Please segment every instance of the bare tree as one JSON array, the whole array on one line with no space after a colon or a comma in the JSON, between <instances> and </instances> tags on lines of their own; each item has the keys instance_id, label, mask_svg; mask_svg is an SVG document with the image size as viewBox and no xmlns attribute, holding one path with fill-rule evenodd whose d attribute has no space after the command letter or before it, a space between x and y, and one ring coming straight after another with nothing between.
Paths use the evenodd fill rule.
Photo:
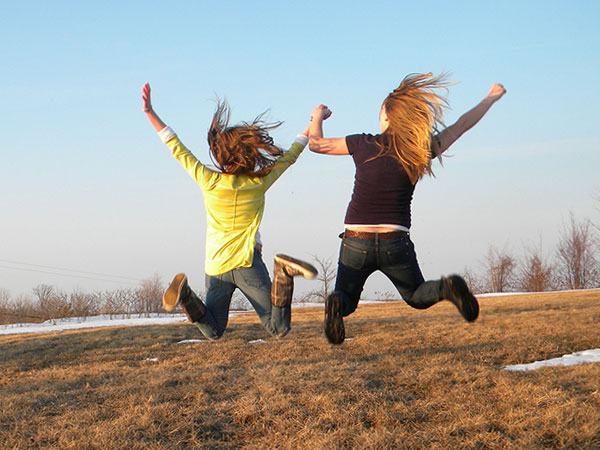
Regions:
<instances>
[{"instance_id":1,"label":"bare tree","mask_svg":"<svg viewBox=\"0 0 600 450\"><path fill-rule=\"evenodd\" d=\"M378 300L379 301L394 301L399 299L400 298L400 294L396 291L396 292L389 290L385 291L375 291L374 294L374 299Z\"/></svg>"},{"instance_id":2,"label":"bare tree","mask_svg":"<svg viewBox=\"0 0 600 450\"><path fill-rule=\"evenodd\" d=\"M40 319L38 308L35 307L32 301L28 296L21 295L13 299L5 298L4 306L0 308L5 312L2 318L3 323L18 323L39 321ZM0 295L5 296L2 294L0 290Z\"/></svg>"},{"instance_id":3,"label":"bare tree","mask_svg":"<svg viewBox=\"0 0 600 450\"><path fill-rule=\"evenodd\" d=\"M83 292L84 291L76 290L71 293L69 299L71 316L76 317L84 317L93 315L97 313L99 306L96 295Z\"/></svg>"},{"instance_id":4,"label":"bare tree","mask_svg":"<svg viewBox=\"0 0 600 450\"><path fill-rule=\"evenodd\" d=\"M240 290L236 289L233 294L231 299L230 308L235 311L249 311L252 307L248 299L242 294ZM204 301L204 297L201 293L197 295Z\"/></svg>"},{"instance_id":5,"label":"bare tree","mask_svg":"<svg viewBox=\"0 0 600 450\"><path fill-rule=\"evenodd\" d=\"M10 323L11 319L10 296L9 291L3 288L0 288L0 324Z\"/></svg>"},{"instance_id":6,"label":"bare tree","mask_svg":"<svg viewBox=\"0 0 600 450\"><path fill-rule=\"evenodd\" d=\"M71 307L67 295L59 291L53 286L42 284L37 286L32 290L37 299L38 314L45 320L67 317L70 315Z\"/></svg>"},{"instance_id":7,"label":"bare tree","mask_svg":"<svg viewBox=\"0 0 600 450\"><path fill-rule=\"evenodd\" d=\"M111 291L106 291L101 294L102 304L102 312L111 316L119 314L125 314L129 316L131 314L135 311L138 305L137 293L135 290L128 288L122 288Z\"/></svg>"},{"instance_id":8,"label":"bare tree","mask_svg":"<svg viewBox=\"0 0 600 450\"><path fill-rule=\"evenodd\" d=\"M37 299L40 304L39 306L42 308L48 303L49 303L51 299L55 292L55 288L50 285L42 284L33 288L33 292Z\"/></svg>"},{"instance_id":9,"label":"bare tree","mask_svg":"<svg viewBox=\"0 0 600 450\"><path fill-rule=\"evenodd\" d=\"M596 209L599 213L600 211L600 187L594 195L594 199L595 199L597 203ZM600 231L600 224L593 224L594 228L599 231Z\"/></svg>"},{"instance_id":10,"label":"bare tree","mask_svg":"<svg viewBox=\"0 0 600 450\"><path fill-rule=\"evenodd\" d=\"M524 291L529 292L543 292L553 289L555 285L555 269L554 265L545 261L542 255L541 239L539 247L525 249L525 256L519 272L518 279L519 288Z\"/></svg>"},{"instance_id":11,"label":"bare tree","mask_svg":"<svg viewBox=\"0 0 600 450\"><path fill-rule=\"evenodd\" d=\"M148 315L151 313L160 312L162 308L162 295L164 291L164 288L158 274L154 274L151 278L142 281L140 286L136 292L139 303L136 311Z\"/></svg>"},{"instance_id":12,"label":"bare tree","mask_svg":"<svg viewBox=\"0 0 600 450\"><path fill-rule=\"evenodd\" d=\"M21 316L18 318L17 322L33 322L38 321L43 318L39 315L39 310L36 306L34 300L30 296L26 295L18 295L13 301L13 307L15 311L20 313Z\"/></svg>"},{"instance_id":13,"label":"bare tree","mask_svg":"<svg viewBox=\"0 0 600 450\"><path fill-rule=\"evenodd\" d=\"M469 268L465 267L461 275L467 284L470 290L475 294L482 294L485 290L485 282L482 277L474 272Z\"/></svg>"},{"instance_id":14,"label":"bare tree","mask_svg":"<svg viewBox=\"0 0 600 450\"><path fill-rule=\"evenodd\" d=\"M514 272L517 265L516 261L505 249L501 252L492 247L490 247L488 251L487 260L485 261L487 280L487 287L492 292L507 292L514 288L515 284L515 277Z\"/></svg>"},{"instance_id":15,"label":"bare tree","mask_svg":"<svg viewBox=\"0 0 600 450\"><path fill-rule=\"evenodd\" d=\"M564 225L557 252L557 270L560 283L562 287L569 289L582 289L596 287L600 284L600 269L598 261L598 241L593 231L589 220L577 221L571 212L569 225Z\"/></svg>"},{"instance_id":16,"label":"bare tree","mask_svg":"<svg viewBox=\"0 0 600 450\"><path fill-rule=\"evenodd\" d=\"M111 319L113 314L119 313L117 302L117 297L113 291L106 291L101 294L101 300L102 304L101 311L104 314L109 315Z\"/></svg>"},{"instance_id":17,"label":"bare tree","mask_svg":"<svg viewBox=\"0 0 600 450\"><path fill-rule=\"evenodd\" d=\"M312 255L313 261L318 271L316 279L321 282L320 287L306 294L303 298L305 300L321 302L325 302L326 298L334 290L335 281L337 270L336 263L330 258L326 258L315 255Z\"/></svg>"}]
</instances>

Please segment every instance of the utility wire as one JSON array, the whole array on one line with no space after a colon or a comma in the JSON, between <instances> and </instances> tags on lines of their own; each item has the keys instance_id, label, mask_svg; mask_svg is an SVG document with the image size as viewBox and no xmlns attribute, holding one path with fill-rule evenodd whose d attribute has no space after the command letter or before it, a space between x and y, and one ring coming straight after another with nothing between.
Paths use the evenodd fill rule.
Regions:
<instances>
[{"instance_id":1,"label":"utility wire","mask_svg":"<svg viewBox=\"0 0 600 450\"><path fill-rule=\"evenodd\" d=\"M23 271L43 273L61 276L94 280L106 281L116 283L139 284L142 280L124 276L101 273L84 271L73 269L29 263L0 259L0 263L11 264L15 264L23 266L31 266L29 267L14 267L0 264L0 268ZM50 269L52 271L30 268L35 267L46 269ZM66 273L61 273L56 271L68 272Z\"/></svg>"}]
</instances>

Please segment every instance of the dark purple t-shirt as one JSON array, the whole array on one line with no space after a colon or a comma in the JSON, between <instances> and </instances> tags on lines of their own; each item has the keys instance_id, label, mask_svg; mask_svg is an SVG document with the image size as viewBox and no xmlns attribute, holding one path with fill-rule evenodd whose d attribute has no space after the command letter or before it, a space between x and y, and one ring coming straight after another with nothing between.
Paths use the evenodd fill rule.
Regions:
<instances>
[{"instance_id":1,"label":"dark purple t-shirt","mask_svg":"<svg viewBox=\"0 0 600 450\"><path fill-rule=\"evenodd\" d=\"M380 150L376 142L382 135L360 134L346 136L346 142L349 152L352 156L356 167L355 179L353 193L346 213L345 224L366 225L391 224L400 225L410 229L411 221L411 203L415 186L411 182L401 165L395 158L388 156L383 156L371 159L379 154Z\"/></svg>"}]
</instances>

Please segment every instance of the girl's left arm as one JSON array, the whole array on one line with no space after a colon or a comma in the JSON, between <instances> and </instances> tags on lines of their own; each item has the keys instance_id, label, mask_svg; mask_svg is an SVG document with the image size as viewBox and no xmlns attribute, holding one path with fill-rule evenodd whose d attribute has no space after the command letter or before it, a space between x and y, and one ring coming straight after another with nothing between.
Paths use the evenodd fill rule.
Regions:
<instances>
[{"instance_id":1,"label":"girl's left arm","mask_svg":"<svg viewBox=\"0 0 600 450\"><path fill-rule=\"evenodd\" d=\"M309 136L309 148L312 152L331 155L348 155L349 153L345 137L341 138L323 138L322 122L331 116L332 112L324 105L320 105L314 109L311 115L310 131Z\"/></svg>"},{"instance_id":2,"label":"girl's left arm","mask_svg":"<svg viewBox=\"0 0 600 450\"><path fill-rule=\"evenodd\" d=\"M494 103L500 99L507 91L501 84L493 84L487 96L480 103L460 117L457 122L441 131L433 138L440 144L436 147L432 147L433 157L439 156L443 153L468 130L478 123L480 119L484 116Z\"/></svg>"},{"instance_id":3,"label":"girl's left arm","mask_svg":"<svg viewBox=\"0 0 600 450\"><path fill-rule=\"evenodd\" d=\"M289 150L285 151L283 155L276 160L268 174L262 177L262 185L265 191L270 188L275 181L295 162L308 143L309 126L307 126L303 132L296 137Z\"/></svg>"}]
</instances>

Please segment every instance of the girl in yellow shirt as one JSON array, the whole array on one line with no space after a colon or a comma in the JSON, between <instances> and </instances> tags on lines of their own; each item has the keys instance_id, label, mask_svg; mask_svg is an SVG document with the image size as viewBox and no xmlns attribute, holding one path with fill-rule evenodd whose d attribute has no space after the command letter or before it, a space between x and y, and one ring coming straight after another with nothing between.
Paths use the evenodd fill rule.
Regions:
<instances>
[{"instance_id":1,"label":"girl in yellow shirt","mask_svg":"<svg viewBox=\"0 0 600 450\"><path fill-rule=\"evenodd\" d=\"M206 280L206 304L189 288L185 274L177 274L163 296L163 305L170 311L179 303L190 319L208 339L219 339L226 329L232 295L236 288L241 290L251 303L268 333L273 336L284 336L290 331L293 277L298 275L313 279L318 272L312 265L285 255L276 254L274 264L274 280L272 284L262 257L258 230L264 211L265 193L290 165L294 163L308 142L308 127L297 137L289 150L285 152L275 146L268 132L281 124L264 123L262 114L252 122L229 126L229 106L224 102L219 102L208 132L208 141L213 161L219 170L210 169L200 162L183 144L171 128L166 126L152 108L150 87L147 83L142 90L144 112L164 143L169 147L173 155L202 189L207 216L207 231L205 264Z\"/></svg>"}]
</instances>

